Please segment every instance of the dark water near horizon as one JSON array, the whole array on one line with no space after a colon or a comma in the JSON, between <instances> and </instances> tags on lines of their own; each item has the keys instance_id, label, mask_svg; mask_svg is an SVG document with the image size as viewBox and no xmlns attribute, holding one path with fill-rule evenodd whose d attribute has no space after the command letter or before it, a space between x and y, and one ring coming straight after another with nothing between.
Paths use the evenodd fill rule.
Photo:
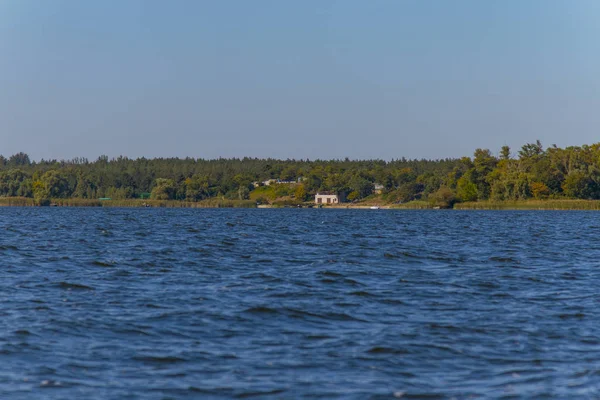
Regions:
<instances>
[{"instance_id":1,"label":"dark water near horizon","mask_svg":"<svg viewBox=\"0 0 600 400\"><path fill-rule=\"evenodd\" d=\"M357 398L449 399L493 398L600 398L600 214L596 212L508 211L269 210L100 209L0 208L0 399Z\"/></svg>"}]
</instances>

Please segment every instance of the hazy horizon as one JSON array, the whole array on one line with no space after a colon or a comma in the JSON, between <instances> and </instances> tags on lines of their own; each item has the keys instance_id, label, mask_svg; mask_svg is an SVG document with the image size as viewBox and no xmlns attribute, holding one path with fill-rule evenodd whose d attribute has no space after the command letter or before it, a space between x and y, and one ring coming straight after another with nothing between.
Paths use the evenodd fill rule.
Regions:
<instances>
[{"instance_id":1,"label":"hazy horizon","mask_svg":"<svg viewBox=\"0 0 600 400\"><path fill-rule=\"evenodd\" d=\"M504 144L516 151L524 144L540 139L545 147L590 144L600 141L596 132L600 123L600 42L600 1L546 0L483 2L477 0L331 1L280 2L272 0L206 2L202 1L108 0L100 2L4 0L0 4L0 154L28 153L33 160L85 157L93 162L99 155L155 158L188 157L209 159L252 157L286 159L438 159L471 156L476 148L489 148L495 155Z\"/></svg>"}]
</instances>

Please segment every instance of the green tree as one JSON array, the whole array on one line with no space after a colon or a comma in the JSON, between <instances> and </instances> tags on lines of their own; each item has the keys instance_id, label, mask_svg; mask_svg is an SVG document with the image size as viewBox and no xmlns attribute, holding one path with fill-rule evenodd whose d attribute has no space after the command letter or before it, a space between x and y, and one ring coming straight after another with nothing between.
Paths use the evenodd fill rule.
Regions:
<instances>
[{"instance_id":1,"label":"green tree","mask_svg":"<svg viewBox=\"0 0 600 400\"><path fill-rule=\"evenodd\" d=\"M353 202L359 199L360 197L360 193L357 191L353 191L348 194L347 199L348 201Z\"/></svg>"},{"instance_id":2,"label":"green tree","mask_svg":"<svg viewBox=\"0 0 600 400\"><path fill-rule=\"evenodd\" d=\"M303 184L298 184L295 189L294 196L295 194L295 199L299 201L305 201L307 197L307 193L305 188Z\"/></svg>"},{"instance_id":3,"label":"green tree","mask_svg":"<svg viewBox=\"0 0 600 400\"><path fill-rule=\"evenodd\" d=\"M45 194L44 198L65 198L70 197L71 193L68 181L63 173L59 171L55 170L50 170L41 176L41 180L43 187L43 193Z\"/></svg>"},{"instance_id":4,"label":"green tree","mask_svg":"<svg viewBox=\"0 0 600 400\"><path fill-rule=\"evenodd\" d=\"M471 170L471 181L477 186L477 197L483 200L489 198L491 188L487 178L489 174L493 171L497 164L497 160L488 149L477 149L474 154L473 167Z\"/></svg>"},{"instance_id":5,"label":"green tree","mask_svg":"<svg viewBox=\"0 0 600 400\"><path fill-rule=\"evenodd\" d=\"M184 181L185 187L185 196L186 200L194 202L208 198L211 194L210 189L210 184L208 176L204 175L197 174L189 178Z\"/></svg>"},{"instance_id":6,"label":"green tree","mask_svg":"<svg viewBox=\"0 0 600 400\"><path fill-rule=\"evenodd\" d=\"M572 198L581 198L583 199L594 198L597 191L595 187L594 183L587 174L579 170L575 170L570 173L565 179L562 185L565 195Z\"/></svg>"},{"instance_id":7,"label":"green tree","mask_svg":"<svg viewBox=\"0 0 600 400\"><path fill-rule=\"evenodd\" d=\"M520 151L519 152L519 158L522 159L535 158L533 157L539 156L543 154L543 147L540 141L538 139L534 144L530 143L523 145Z\"/></svg>"},{"instance_id":8,"label":"green tree","mask_svg":"<svg viewBox=\"0 0 600 400\"><path fill-rule=\"evenodd\" d=\"M170 200L174 198L175 192L175 182L171 179L157 178L155 182L155 186L152 190L151 195L152 198L158 200Z\"/></svg>"},{"instance_id":9,"label":"green tree","mask_svg":"<svg viewBox=\"0 0 600 400\"><path fill-rule=\"evenodd\" d=\"M456 198L454 194L450 188L446 187L441 187L435 192L430 195L428 199L430 203L433 207L448 208L452 208L455 202L456 202Z\"/></svg>"},{"instance_id":10,"label":"green tree","mask_svg":"<svg viewBox=\"0 0 600 400\"><path fill-rule=\"evenodd\" d=\"M469 201L477 201L478 192L477 190L477 186L470 180L468 176L462 176L457 183L457 195L460 200L464 202Z\"/></svg>"},{"instance_id":11,"label":"green tree","mask_svg":"<svg viewBox=\"0 0 600 400\"><path fill-rule=\"evenodd\" d=\"M534 198L539 199L547 198L550 194L550 190L547 185L546 185L542 182L531 182L530 185L530 190Z\"/></svg>"},{"instance_id":12,"label":"green tree","mask_svg":"<svg viewBox=\"0 0 600 400\"><path fill-rule=\"evenodd\" d=\"M352 191L357 191L359 198L363 198L373 194L374 184L363 177L359 176L354 176L350 181L349 185Z\"/></svg>"}]
</instances>

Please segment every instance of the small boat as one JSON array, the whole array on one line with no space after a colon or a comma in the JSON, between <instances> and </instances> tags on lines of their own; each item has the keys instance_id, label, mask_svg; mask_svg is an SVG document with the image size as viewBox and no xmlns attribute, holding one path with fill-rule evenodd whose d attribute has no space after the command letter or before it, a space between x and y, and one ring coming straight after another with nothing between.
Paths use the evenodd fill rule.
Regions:
<instances>
[{"instance_id":1,"label":"small boat","mask_svg":"<svg viewBox=\"0 0 600 400\"><path fill-rule=\"evenodd\" d=\"M375 210L380 209L380 207L378 206L371 206L370 209Z\"/></svg>"}]
</instances>

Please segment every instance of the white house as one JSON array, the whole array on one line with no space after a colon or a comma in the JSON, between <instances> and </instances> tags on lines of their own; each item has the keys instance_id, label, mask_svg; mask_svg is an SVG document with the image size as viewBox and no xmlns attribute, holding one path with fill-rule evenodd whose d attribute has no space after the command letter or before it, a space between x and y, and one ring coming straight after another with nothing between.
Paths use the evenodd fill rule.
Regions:
<instances>
[{"instance_id":1,"label":"white house","mask_svg":"<svg viewBox=\"0 0 600 400\"><path fill-rule=\"evenodd\" d=\"M331 192L317 192L315 196L315 204L338 204L342 201L339 195L335 193Z\"/></svg>"}]
</instances>

